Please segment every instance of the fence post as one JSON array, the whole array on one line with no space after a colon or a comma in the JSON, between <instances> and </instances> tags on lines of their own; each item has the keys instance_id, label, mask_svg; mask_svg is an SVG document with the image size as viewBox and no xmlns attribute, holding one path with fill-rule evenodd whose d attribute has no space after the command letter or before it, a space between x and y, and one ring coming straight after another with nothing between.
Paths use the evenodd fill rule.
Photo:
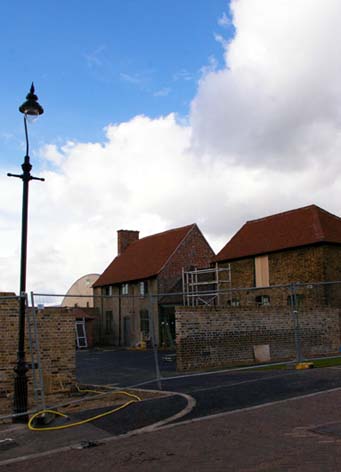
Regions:
<instances>
[{"instance_id":1,"label":"fence post","mask_svg":"<svg viewBox=\"0 0 341 472\"><path fill-rule=\"evenodd\" d=\"M302 362L302 358L301 339L299 321L297 301L296 290L296 284L292 283L290 286L291 293L290 296L290 301L292 314L294 325L295 346L296 348L296 359L297 363L298 363Z\"/></svg>"},{"instance_id":2,"label":"fence post","mask_svg":"<svg viewBox=\"0 0 341 472\"><path fill-rule=\"evenodd\" d=\"M162 390L162 386L161 377L158 358L158 352L155 332L155 328L153 312L153 296L150 292L149 299L149 307L150 309L148 310L149 316L149 322L151 335L151 339L155 364L156 382L159 390Z\"/></svg>"},{"instance_id":3,"label":"fence post","mask_svg":"<svg viewBox=\"0 0 341 472\"><path fill-rule=\"evenodd\" d=\"M39 335L38 328L36 310L35 303L34 294L31 290L31 314L28 318L28 328L29 338L31 353L32 367L32 371L34 390L34 395L36 399L41 401L41 406L42 410L46 409L44 381L40 351ZM38 377L39 381L37 386L36 370L35 359L37 359ZM32 331L32 323L33 325L33 334Z\"/></svg>"}]
</instances>

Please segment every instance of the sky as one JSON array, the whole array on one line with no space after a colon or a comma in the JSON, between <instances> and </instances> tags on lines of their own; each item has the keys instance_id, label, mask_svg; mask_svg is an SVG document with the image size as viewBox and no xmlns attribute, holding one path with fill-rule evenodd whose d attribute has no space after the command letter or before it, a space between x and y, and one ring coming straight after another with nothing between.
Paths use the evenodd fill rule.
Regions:
<instances>
[{"instance_id":1,"label":"sky","mask_svg":"<svg viewBox=\"0 0 341 472\"><path fill-rule=\"evenodd\" d=\"M0 118L0 291L18 291L19 277L22 184L20 180L7 177L7 172L19 173L25 152L23 118L17 108L24 100L32 81L45 112L29 129L32 174L46 179L44 183L36 181L30 183L27 289L42 293L65 293L75 280L88 273L101 273L116 255L116 231L120 229L140 230L140 237L196 222L215 251L219 251L246 221L314 203L337 215L341 214L337 190L340 186L341 126L341 58L339 51L341 36L341 3L337 0L153 0L41 1L3 0L2 5L2 26L0 32L2 111Z\"/></svg>"}]
</instances>

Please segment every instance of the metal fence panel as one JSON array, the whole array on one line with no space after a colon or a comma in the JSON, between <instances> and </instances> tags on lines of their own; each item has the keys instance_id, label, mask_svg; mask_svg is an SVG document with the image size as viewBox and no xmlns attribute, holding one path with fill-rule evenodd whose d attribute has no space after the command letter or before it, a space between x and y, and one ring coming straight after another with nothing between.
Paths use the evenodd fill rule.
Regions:
<instances>
[{"instance_id":1,"label":"metal fence panel","mask_svg":"<svg viewBox=\"0 0 341 472\"><path fill-rule=\"evenodd\" d=\"M88 295L66 296L62 294L35 294L29 303L35 312L53 307L54 317L62 316L65 310L74 317L73 335L76 352L76 383L84 385L99 385L114 388L151 388L162 389L164 378L175 377L180 374L250 365L256 366L274 362L284 362L299 363L308 359L339 355L340 345L341 281L324 283L295 284L263 287L234 288L223 286L217 296L211 297L199 289L197 301L194 297L187 303L189 292L149 293L143 291L138 294L104 291L92 297ZM8 380L2 381L2 397L7 395L4 389L10 391L16 356L17 329L12 318L9 330L0 342L1 375ZM0 297L0 314L4 321L9 304L18 303L18 297L10 295ZM36 355L30 363L35 367L40 354L38 345ZM12 354L8 357L8 342L11 337ZM9 409L10 394L5 403ZM33 350L31 343L27 343L27 349ZM59 342L63 343L62 333Z\"/></svg>"}]
</instances>

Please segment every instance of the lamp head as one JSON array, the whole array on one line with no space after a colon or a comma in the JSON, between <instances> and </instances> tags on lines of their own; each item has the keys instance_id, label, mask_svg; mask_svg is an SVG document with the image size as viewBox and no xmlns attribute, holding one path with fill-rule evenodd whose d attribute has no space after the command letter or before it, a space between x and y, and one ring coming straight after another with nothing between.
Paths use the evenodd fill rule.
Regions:
<instances>
[{"instance_id":1,"label":"lamp head","mask_svg":"<svg viewBox=\"0 0 341 472\"><path fill-rule=\"evenodd\" d=\"M19 111L27 116L36 117L37 117L42 114L43 114L44 111L42 107L38 102L38 97L34 94L35 91L33 81L29 92L26 97L26 101L19 107Z\"/></svg>"}]
</instances>

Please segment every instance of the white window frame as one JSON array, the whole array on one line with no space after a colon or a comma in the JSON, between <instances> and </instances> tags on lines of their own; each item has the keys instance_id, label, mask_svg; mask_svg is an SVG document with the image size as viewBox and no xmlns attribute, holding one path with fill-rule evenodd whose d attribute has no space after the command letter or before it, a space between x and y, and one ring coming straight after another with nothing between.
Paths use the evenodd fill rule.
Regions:
<instances>
[{"instance_id":1,"label":"white window frame","mask_svg":"<svg viewBox=\"0 0 341 472\"><path fill-rule=\"evenodd\" d=\"M139 293L141 297L145 297L147 295L148 291L148 281L144 280L139 282Z\"/></svg>"},{"instance_id":2,"label":"white window frame","mask_svg":"<svg viewBox=\"0 0 341 472\"><path fill-rule=\"evenodd\" d=\"M124 295L128 295L129 293L129 284L127 283L123 283L121 286L121 294Z\"/></svg>"}]
</instances>

